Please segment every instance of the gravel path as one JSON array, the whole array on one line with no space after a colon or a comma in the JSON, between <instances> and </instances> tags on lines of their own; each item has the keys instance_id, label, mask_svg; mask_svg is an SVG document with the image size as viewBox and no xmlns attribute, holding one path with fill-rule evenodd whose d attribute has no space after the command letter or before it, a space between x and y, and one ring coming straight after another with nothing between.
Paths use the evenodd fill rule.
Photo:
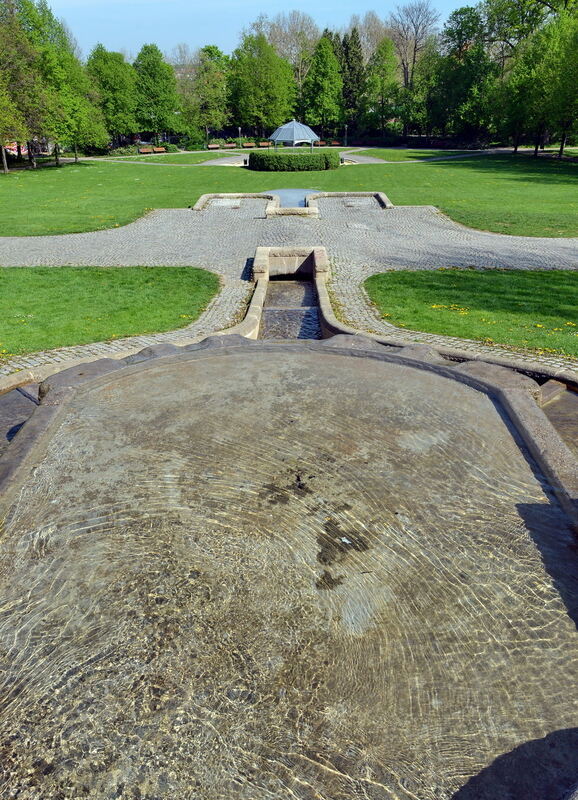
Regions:
<instances>
[{"instance_id":1,"label":"gravel path","mask_svg":"<svg viewBox=\"0 0 578 800\"><path fill-rule=\"evenodd\" d=\"M509 236L478 231L461 226L430 206L402 207L383 210L372 197L320 198L320 218L286 217L265 218L265 201L261 199L229 200L222 198L198 212L187 209L156 210L126 227L90 233L49 236L0 238L0 265L13 267L41 265L132 266L192 265L212 270L223 277L224 289L198 321L179 331L85 346L15 358L2 363L0 374L6 375L17 370L57 360L83 357L84 353L100 356L161 341L174 341L204 335L230 325L241 312L250 288L251 259L257 246L326 246L333 267L333 293L349 323L361 329L421 341L451 344L477 352L508 352L467 341L397 330L378 318L366 298L361 285L367 276L389 269L431 269L441 267L492 267L526 269L578 269L578 238L562 239ZM576 365L567 358L545 356L539 360L557 366Z\"/></svg>"}]
</instances>

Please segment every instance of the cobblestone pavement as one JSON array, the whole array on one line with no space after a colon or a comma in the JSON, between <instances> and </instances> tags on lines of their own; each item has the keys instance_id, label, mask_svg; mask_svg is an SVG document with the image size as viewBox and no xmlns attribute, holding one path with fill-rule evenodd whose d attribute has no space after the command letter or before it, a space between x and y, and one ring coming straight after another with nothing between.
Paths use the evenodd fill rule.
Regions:
<instances>
[{"instance_id":1,"label":"cobblestone pavement","mask_svg":"<svg viewBox=\"0 0 578 800\"><path fill-rule=\"evenodd\" d=\"M1 375L27 367L92 354L96 357L161 341L176 341L204 335L232 324L241 311L250 287L251 259L257 246L326 246L333 269L332 292L347 321L355 327L375 333L482 352L511 355L509 351L461 340L400 330L379 319L366 299L361 285L367 276L388 269L431 269L444 266L466 267L470 266L530 269L578 269L578 238L560 239L508 236L477 231L455 223L430 206L381 208L373 198L352 197L319 199L320 218L298 217L265 217L265 199L255 199L211 202L204 210L175 209L157 210L126 227L90 233L52 236L0 238L0 266L63 265L125 266L188 265L207 268L224 277L224 289L198 321L179 331L72 348L5 361L0 368ZM556 356L544 356L539 359L550 365L575 368L576 362ZM528 360L537 361L536 355L529 355Z\"/></svg>"}]
</instances>

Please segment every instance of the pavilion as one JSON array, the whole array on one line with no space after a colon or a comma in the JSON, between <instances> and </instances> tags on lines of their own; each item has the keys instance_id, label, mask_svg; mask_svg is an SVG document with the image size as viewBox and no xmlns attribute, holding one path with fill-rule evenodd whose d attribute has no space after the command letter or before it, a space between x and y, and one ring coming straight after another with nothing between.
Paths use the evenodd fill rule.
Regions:
<instances>
[{"instance_id":1,"label":"pavilion","mask_svg":"<svg viewBox=\"0 0 578 800\"><path fill-rule=\"evenodd\" d=\"M301 143L308 143L313 149L313 143L320 140L319 138L311 128L293 119L293 120L277 128L269 138L269 140L274 142L275 146L280 142L287 146L294 146Z\"/></svg>"}]
</instances>

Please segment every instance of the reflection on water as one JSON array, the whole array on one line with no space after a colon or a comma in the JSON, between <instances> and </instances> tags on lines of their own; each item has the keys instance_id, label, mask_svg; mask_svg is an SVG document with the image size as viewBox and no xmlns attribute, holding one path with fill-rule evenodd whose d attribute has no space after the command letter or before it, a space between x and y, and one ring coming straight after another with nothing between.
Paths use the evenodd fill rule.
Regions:
<instances>
[{"instance_id":1,"label":"reflection on water","mask_svg":"<svg viewBox=\"0 0 578 800\"><path fill-rule=\"evenodd\" d=\"M288 348L265 352L255 345L232 356L204 357L137 370L76 398L53 431L44 456L38 453L24 484L7 499L1 551L2 606L0 610L2 767L0 797L24 800L95 798L190 800L295 798L329 800L447 800L504 754L574 724L578 708L576 628L568 612L578 585L575 546L559 512L552 506L489 400L467 387L403 367ZM514 768L495 771L486 800L518 799ZM552 799L568 787L569 750L560 748L550 786ZM536 764L552 751L536 749Z\"/></svg>"}]
</instances>

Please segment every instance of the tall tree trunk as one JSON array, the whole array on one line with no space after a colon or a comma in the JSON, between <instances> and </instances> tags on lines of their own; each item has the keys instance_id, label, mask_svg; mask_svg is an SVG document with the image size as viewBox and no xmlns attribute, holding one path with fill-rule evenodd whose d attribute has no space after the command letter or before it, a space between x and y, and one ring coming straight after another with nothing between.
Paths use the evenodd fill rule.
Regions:
<instances>
[{"instance_id":1,"label":"tall tree trunk","mask_svg":"<svg viewBox=\"0 0 578 800\"><path fill-rule=\"evenodd\" d=\"M77 144L75 141L74 145L75 163L78 163L78 153Z\"/></svg>"},{"instance_id":2,"label":"tall tree trunk","mask_svg":"<svg viewBox=\"0 0 578 800\"><path fill-rule=\"evenodd\" d=\"M55 163L56 167L60 167L60 158L59 145L55 143L54 150Z\"/></svg>"},{"instance_id":3,"label":"tall tree trunk","mask_svg":"<svg viewBox=\"0 0 578 800\"><path fill-rule=\"evenodd\" d=\"M563 132L559 150L558 157L559 158L561 159L563 155L565 146L566 144L567 136L567 132L564 128Z\"/></svg>"},{"instance_id":4,"label":"tall tree trunk","mask_svg":"<svg viewBox=\"0 0 578 800\"><path fill-rule=\"evenodd\" d=\"M19 161L22 161L22 153L21 144L19 143L17 143L17 157Z\"/></svg>"},{"instance_id":5,"label":"tall tree trunk","mask_svg":"<svg viewBox=\"0 0 578 800\"><path fill-rule=\"evenodd\" d=\"M30 164L33 169L37 169L37 164L31 140L27 142L28 152L28 159Z\"/></svg>"},{"instance_id":6,"label":"tall tree trunk","mask_svg":"<svg viewBox=\"0 0 578 800\"><path fill-rule=\"evenodd\" d=\"M538 158L538 152L540 143L540 139L538 136L535 140L534 155L534 157Z\"/></svg>"},{"instance_id":7,"label":"tall tree trunk","mask_svg":"<svg viewBox=\"0 0 578 800\"><path fill-rule=\"evenodd\" d=\"M518 152L519 142L520 137L518 131L514 136L514 147L513 151L515 155Z\"/></svg>"},{"instance_id":8,"label":"tall tree trunk","mask_svg":"<svg viewBox=\"0 0 578 800\"><path fill-rule=\"evenodd\" d=\"M4 145L1 145L2 165L4 174L8 174L9 171L8 166L6 155L6 153Z\"/></svg>"}]
</instances>

